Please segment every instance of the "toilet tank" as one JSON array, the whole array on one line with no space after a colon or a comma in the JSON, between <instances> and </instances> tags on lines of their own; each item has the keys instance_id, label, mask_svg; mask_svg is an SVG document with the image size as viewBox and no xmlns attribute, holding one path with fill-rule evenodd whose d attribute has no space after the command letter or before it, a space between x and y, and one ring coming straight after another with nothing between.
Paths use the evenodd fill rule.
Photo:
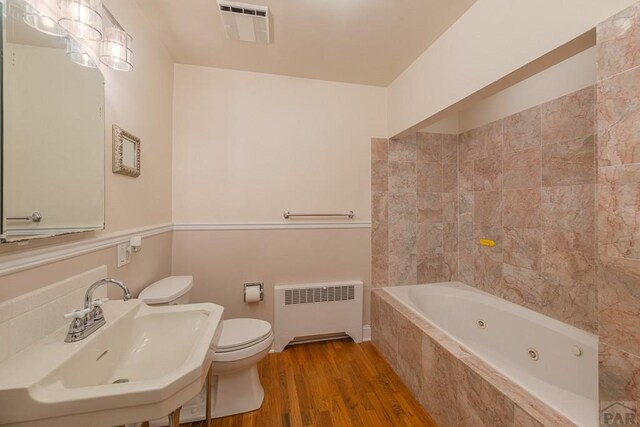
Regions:
<instances>
[{"instance_id":1,"label":"toilet tank","mask_svg":"<svg viewBox=\"0 0 640 427\"><path fill-rule=\"evenodd\" d=\"M147 287L139 294L138 299L142 300L148 305L169 305L186 304L190 302L190 292L193 285L193 276L170 276L153 283Z\"/></svg>"}]
</instances>

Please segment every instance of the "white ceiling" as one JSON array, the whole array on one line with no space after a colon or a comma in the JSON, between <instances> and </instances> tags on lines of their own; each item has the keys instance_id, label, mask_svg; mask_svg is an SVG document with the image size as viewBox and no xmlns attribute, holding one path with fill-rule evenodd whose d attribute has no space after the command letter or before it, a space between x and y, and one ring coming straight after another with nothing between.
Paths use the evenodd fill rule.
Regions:
<instances>
[{"instance_id":1,"label":"white ceiling","mask_svg":"<svg viewBox=\"0 0 640 427\"><path fill-rule=\"evenodd\" d=\"M246 0L243 2L268 6L270 10L272 44L268 45L227 40L216 0L136 0L176 63L207 66L318 79L383 86L387 86L468 9L477 0Z\"/></svg>"}]
</instances>

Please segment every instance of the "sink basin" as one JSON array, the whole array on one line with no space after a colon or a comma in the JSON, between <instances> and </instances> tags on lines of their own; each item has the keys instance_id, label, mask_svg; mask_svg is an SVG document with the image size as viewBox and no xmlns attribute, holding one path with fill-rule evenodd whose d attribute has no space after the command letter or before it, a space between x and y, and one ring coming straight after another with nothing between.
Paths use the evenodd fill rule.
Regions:
<instances>
[{"instance_id":1,"label":"sink basin","mask_svg":"<svg viewBox=\"0 0 640 427\"><path fill-rule=\"evenodd\" d=\"M149 307L139 300L110 301L102 306L107 324L85 339L76 343L65 343L66 326L0 364L0 425L13 424L28 426L110 426L154 419L167 415L196 395L203 387L213 354L211 345L216 345L219 337L223 307L210 303L156 307Z\"/></svg>"}]
</instances>

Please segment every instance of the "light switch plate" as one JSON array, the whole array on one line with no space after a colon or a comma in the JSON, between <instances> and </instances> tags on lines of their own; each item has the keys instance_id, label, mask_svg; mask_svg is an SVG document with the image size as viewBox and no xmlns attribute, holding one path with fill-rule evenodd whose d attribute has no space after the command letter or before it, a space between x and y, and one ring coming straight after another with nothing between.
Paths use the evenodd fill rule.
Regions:
<instances>
[{"instance_id":1,"label":"light switch plate","mask_svg":"<svg viewBox=\"0 0 640 427\"><path fill-rule=\"evenodd\" d=\"M131 252L130 247L130 243L126 242L118 245L117 248L117 267L119 268L125 265L130 263Z\"/></svg>"}]
</instances>

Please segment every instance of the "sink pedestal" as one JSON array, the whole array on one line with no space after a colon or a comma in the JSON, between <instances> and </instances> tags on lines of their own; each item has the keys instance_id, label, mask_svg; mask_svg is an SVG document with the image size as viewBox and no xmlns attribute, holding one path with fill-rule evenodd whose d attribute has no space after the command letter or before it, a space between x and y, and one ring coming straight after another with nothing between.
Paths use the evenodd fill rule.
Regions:
<instances>
[{"instance_id":1,"label":"sink pedestal","mask_svg":"<svg viewBox=\"0 0 640 427\"><path fill-rule=\"evenodd\" d=\"M211 402L212 398L211 394L211 384L213 380L213 374L210 366L207 374L206 385L206 411L205 415L206 427L211 427L212 417L211 419L212 407ZM180 423L180 414L182 407L180 407L175 410L168 416L169 420L169 427L179 427ZM142 427L149 427L149 421L142 423Z\"/></svg>"}]
</instances>

